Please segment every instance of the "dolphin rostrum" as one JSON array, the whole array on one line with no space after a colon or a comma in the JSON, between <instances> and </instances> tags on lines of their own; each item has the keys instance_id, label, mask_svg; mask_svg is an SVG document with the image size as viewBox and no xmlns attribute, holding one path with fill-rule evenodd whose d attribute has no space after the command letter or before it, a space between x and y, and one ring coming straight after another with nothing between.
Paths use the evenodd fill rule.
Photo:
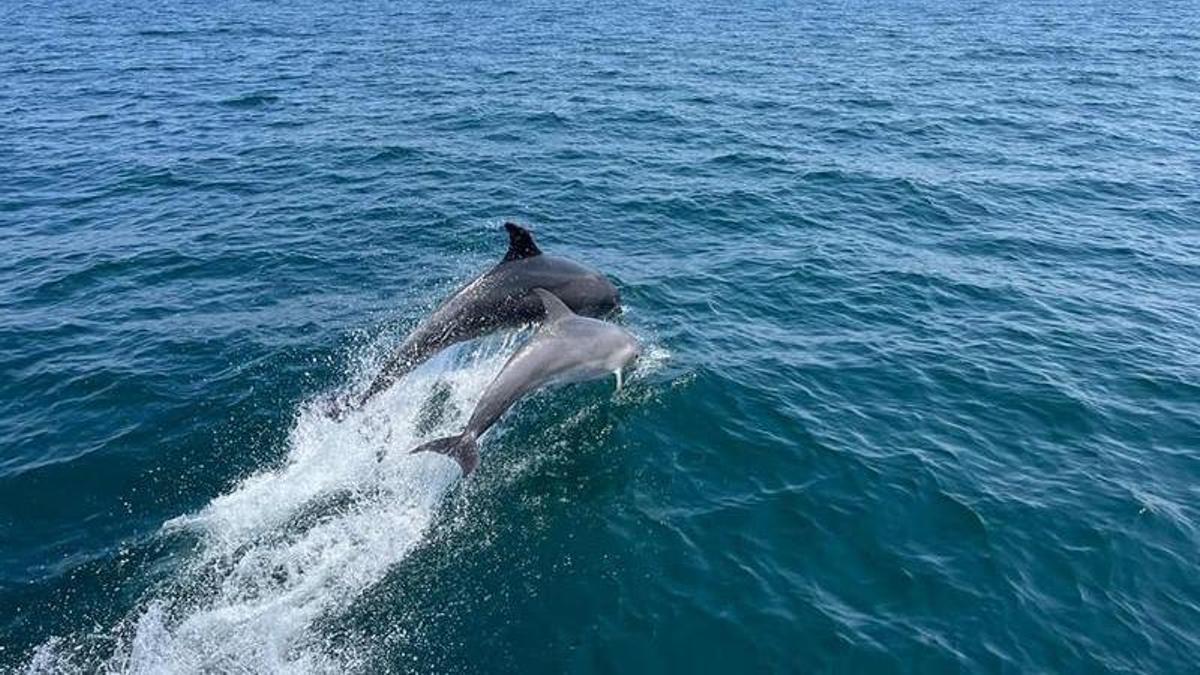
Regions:
<instances>
[{"instance_id":1,"label":"dolphin rostrum","mask_svg":"<svg viewBox=\"0 0 1200 675\"><path fill-rule=\"evenodd\" d=\"M414 329L401 346L387 361L365 393L344 402L347 407L359 407L439 351L456 343L476 338L504 328L513 328L540 320L544 317L542 302L530 293L535 288L549 289L574 311L587 316L602 316L616 309L619 303L619 292L603 274L569 259L542 254L528 230L512 222L503 224L509 235L509 249L500 263L467 284L445 301ZM332 413L337 416L344 411L336 403Z\"/></svg>"},{"instance_id":2,"label":"dolphin rostrum","mask_svg":"<svg viewBox=\"0 0 1200 675\"><path fill-rule=\"evenodd\" d=\"M537 287L534 291L544 305L546 319L531 338L507 362L485 391L461 434L432 441L418 447L411 452L432 451L452 457L459 463L464 476L470 473L478 463L478 439L517 401L526 394L548 385L593 379L616 373L619 388L621 371L640 355L641 345L630 333L615 324L575 314L553 294Z\"/></svg>"}]
</instances>

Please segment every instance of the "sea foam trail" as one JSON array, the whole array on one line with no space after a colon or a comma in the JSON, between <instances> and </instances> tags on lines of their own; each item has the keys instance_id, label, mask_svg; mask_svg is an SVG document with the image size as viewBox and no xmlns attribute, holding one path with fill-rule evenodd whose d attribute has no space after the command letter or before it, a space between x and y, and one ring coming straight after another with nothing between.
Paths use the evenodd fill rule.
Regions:
<instances>
[{"instance_id":1,"label":"sea foam trail","mask_svg":"<svg viewBox=\"0 0 1200 675\"><path fill-rule=\"evenodd\" d=\"M420 544L436 514L440 501L461 475L453 460L431 454L410 455L408 450L426 439L458 432L482 392L520 340L518 333L453 350L407 376L403 382L338 423L328 419L311 402L301 409L288 439L288 454L282 466L250 476L197 512L166 522L162 536L194 536L197 546L163 586L153 592L119 632L128 636L102 669L117 672L225 672L342 671L362 654L330 653L314 630L314 621L337 615ZM39 650L29 667L32 672L75 670L64 645L51 641ZM436 422L422 419L434 399L443 413Z\"/></svg>"}]
</instances>

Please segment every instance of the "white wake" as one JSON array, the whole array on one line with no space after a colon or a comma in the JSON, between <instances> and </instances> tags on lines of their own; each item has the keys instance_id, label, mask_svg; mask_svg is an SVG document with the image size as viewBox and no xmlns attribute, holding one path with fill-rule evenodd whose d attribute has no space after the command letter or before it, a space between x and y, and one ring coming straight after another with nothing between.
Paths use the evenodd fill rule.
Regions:
<instances>
[{"instance_id":1,"label":"white wake","mask_svg":"<svg viewBox=\"0 0 1200 675\"><path fill-rule=\"evenodd\" d=\"M193 537L197 544L165 586L154 592L126 622L120 646L100 670L141 673L178 672L344 672L355 657L323 646L313 623L346 608L420 544L444 495L460 477L454 460L429 453L410 455L407 450L430 438L458 433L482 391L501 367L521 337L515 334L455 349L434 359L360 410L337 423L323 415L315 404L302 408L290 432L286 459L282 466L249 477L199 511L165 523L163 536ZM74 664L67 645L52 640L40 648L28 668L31 672L96 671L98 664ZM421 420L432 398L444 413L437 421Z\"/></svg>"}]
</instances>

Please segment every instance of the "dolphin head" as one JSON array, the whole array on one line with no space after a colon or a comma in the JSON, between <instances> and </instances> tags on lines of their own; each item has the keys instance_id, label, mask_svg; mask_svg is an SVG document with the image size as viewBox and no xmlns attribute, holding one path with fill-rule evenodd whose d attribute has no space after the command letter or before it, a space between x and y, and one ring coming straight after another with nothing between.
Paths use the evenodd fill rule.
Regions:
<instances>
[{"instance_id":1,"label":"dolphin head","mask_svg":"<svg viewBox=\"0 0 1200 675\"><path fill-rule=\"evenodd\" d=\"M612 350L609 362L613 371L625 370L634 366L642 354L643 348L640 342L631 334L624 330L620 330L618 343Z\"/></svg>"}]
</instances>

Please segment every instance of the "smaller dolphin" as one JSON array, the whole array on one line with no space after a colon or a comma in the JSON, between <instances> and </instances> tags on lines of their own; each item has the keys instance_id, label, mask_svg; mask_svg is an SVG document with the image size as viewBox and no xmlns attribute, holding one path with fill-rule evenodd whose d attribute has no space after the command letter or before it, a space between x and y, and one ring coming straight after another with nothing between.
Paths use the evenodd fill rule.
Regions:
<instances>
[{"instance_id":1,"label":"smaller dolphin","mask_svg":"<svg viewBox=\"0 0 1200 675\"><path fill-rule=\"evenodd\" d=\"M619 293L612 283L600 272L569 259L543 254L536 244L530 231L512 222L503 224L509 236L509 249L500 263L474 279L445 301L417 326L383 368L365 392L346 401L331 403L330 416L339 417L348 409L360 407L437 352L453 344L476 338L501 329L516 327L543 319L543 305L529 292L536 287L548 289L575 311L588 316L602 316L619 307Z\"/></svg>"},{"instance_id":2,"label":"smaller dolphin","mask_svg":"<svg viewBox=\"0 0 1200 675\"><path fill-rule=\"evenodd\" d=\"M478 438L492 426L512 405L526 394L548 385L594 379L616 373L618 389L621 383L621 371L641 354L640 343L624 329L611 323L574 314L558 297L544 289L536 288L535 292L545 308L546 319L529 341L510 358L484 393L461 435L442 438L421 445L410 452L436 452L454 458L459 464L465 477L478 465Z\"/></svg>"}]
</instances>

